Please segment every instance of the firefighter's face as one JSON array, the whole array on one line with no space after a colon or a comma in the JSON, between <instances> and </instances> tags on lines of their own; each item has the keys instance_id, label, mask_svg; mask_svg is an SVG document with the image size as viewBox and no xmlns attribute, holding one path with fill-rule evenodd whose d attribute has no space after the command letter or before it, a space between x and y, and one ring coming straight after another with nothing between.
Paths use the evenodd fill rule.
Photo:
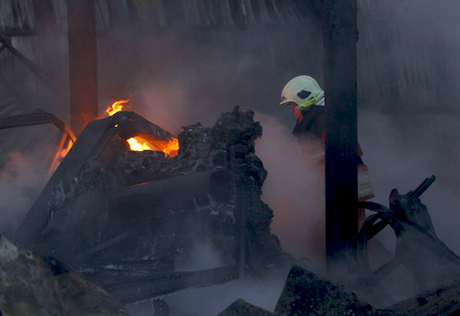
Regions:
<instances>
[{"instance_id":1,"label":"firefighter's face","mask_svg":"<svg viewBox=\"0 0 460 316\"><path fill-rule=\"evenodd\" d=\"M301 111L298 109L297 104L292 102L291 105L292 108L291 111L297 118L299 123L303 120L303 116Z\"/></svg>"}]
</instances>

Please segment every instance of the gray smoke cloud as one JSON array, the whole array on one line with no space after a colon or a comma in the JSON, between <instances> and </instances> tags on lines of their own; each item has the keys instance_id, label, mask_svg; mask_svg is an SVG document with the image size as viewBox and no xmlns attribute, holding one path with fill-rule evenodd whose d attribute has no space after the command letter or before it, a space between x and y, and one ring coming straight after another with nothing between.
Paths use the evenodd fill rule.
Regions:
<instances>
[{"instance_id":1,"label":"gray smoke cloud","mask_svg":"<svg viewBox=\"0 0 460 316\"><path fill-rule=\"evenodd\" d=\"M313 75L322 84L321 34L311 32L306 43L301 42L300 30L280 35L269 35L269 31L248 28L247 33L237 30L198 40L189 30L177 29L150 39L131 35L101 44L102 63L101 86L103 104L117 98L132 98L133 109L176 135L182 126L199 122L206 126L212 125L220 113L231 110L235 105L256 110L256 119L263 125L263 137L256 142L256 154L261 158L268 173L263 189L262 199L275 211L271 229L278 237L284 250L309 262L322 264L324 259L324 179L320 170L310 162L290 133L296 118L287 110L279 112L277 104L282 87L291 78L301 74ZM458 156L458 129L455 125L455 105L459 102L453 88L459 83L457 54L460 46L455 31L458 25L453 13L458 5L444 1L434 4L427 1L379 2L361 1L359 15L360 39L358 43L359 105L359 140L364 153L363 160L369 167L375 194L373 201L388 206L388 196L394 187L403 194L414 188L433 173L438 179L421 198L427 206L439 237L459 255L458 230L458 168L455 161ZM392 231L387 229L377 237L391 254L396 245ZM401 286L397 298L402 299L414 291L409 279L405 288ZM279 43L280 51L274 50L275 66L266 54L273 43ZM192 302L195 294L189 293L180 303ZM434 106L439 103L446 104L444 113ZM305 25L304 30L317 30L317 25ZM240 288L231 294L234 299L242 293ZM219 306L224 307L225 300L219 297ZM212 257L214 252L202 249ZM121 42L125 44L121 50L117 45ZM210 295L204 291L197 295Z\"/></svg>"},{"instance_id":2,"label":"gray smoke cloud","mask_svg":"<svg viewBox=\"0 0 460 316\"><path fill-rule=\"evenodd\" d=\"M275 117L257 112L255 117L263 127L263 135L256 143L256 153L261 159L268 174L263 186L263 192L262 199L275 211L271 229L278 237L284 250L299 259L305 259L316 264L323 263L324 259L325 231L324 194L324 168L313 159L311 153L315 151L315 146L323 146L317 143L300 144L288 128Z\"/></svg>"},{"instance_id":3,"label":"gray smoke cloud","mask_svg":"<svg viewBox=\"0 0 460 316\"><path fill-rule=\"evenodd\" d=\"M0 139L2 152L0 158L0 233L8 237L17 227L27 213L29 209L44 187L48 179L52 161L53 161L56 148L56 139L59 134L59 130L52 124L31 126L4 129L0 130Z\"/></svg>"},{"instance_id":4,"label":"gray smoke cloud","mask_svg":"<svg viewBox=\"0 0 460 316\"><path fill-rule=\"evenodd\" d=\"M273 312L276 306L277 301L281 294L288 271L260 280L242 279L229 282L225 284L217 286L189 289L163 297L165 301L170 307L171 311L171 315L189 315L214 316L220 313L238 299L240 298L254 305ZM151 300L147 300L135 304L131 304L126 307L131 316L143 316L152 313L153 309Z\"/></svg>"},{"instance_id":5,"label":"gray smoke cloud","mask_svg":"<svg viewBox=\"0 0 460 316\"><path fill-rule=\"evenodd\" d=\"M434 174L438 179L420 198L426 204L439 237L458 255L460 248L455 226L458 222L460 181L457 160L460 148L459 143L460 130L457 123L459 98L455 88L460 84L458 54L460 50L460 42L457 35L460 25L454 13L460 8L459 2L440 1L435 4L429 1L408 1L401 2L376 2L360 1L360 40L358 44L360 106L359 117L359 137L364 153L364 160L370 168L376 196L374 200L386 206L391 189L396 188L403 194L414 189L426 178Z\"/></svg>"},{"instance_id":6,"label":"gray smoke cloud","mask_svg":"<svg viewBox=\"0 0 460 316\"><path fill-rule=\"evenodd\" d=\"M380 113L370 112L361 112L360 129L360 139L364 152L363 158L370 170L376 196L373 200L385 206L389 206L388 198L391 190L395 188L403 195L414 189L426 178L433 174L437 176L437 180L433 184L420 198L423 203L427 205L434 226L439 238L445 242L456 254L460 254L460 245L458 241L458 232L456 226L460 219L460 210L457 172L452 171L444 162L444 157L436 150L429 149L436 148L439 141L434 135L423 137L424 147L410 146L411 142L419 142L415 135L408 138L402 137L402 133L394 129L391 118ZM419 126L430 126L423 124Z\"/></svg>"},{"instance_id":7,"label":"gray smoke cloud","mask_svg":"<svg viewBox=\"0 0 460 316\"><path fill-rule=\"evenodd\" d=\"M8 153L8 160L1 172L0 189L0 216L2 220L0 222L0 233L7 235L11 234L18 225L28 209L31 206L39 191L46 179L46 174L43 174L38 170L30 159L19 152Z\"/></svg>"},{"instance_id":8,"label":"gray smoke cloud","mask_svg":"<svg viewBox=\"0 0 460 316\"><path fill-rule=\"evenodd\" d=\"M257 27L198 36L188 28L170 28L154 35L117 32L116 36L99 39L100 113L114 100L129 99L133 110L174 134L180 133L182 126L199 122L206 126L213 125L221 112L230 111L235 105L256 110L256 120L260 120L264 130L262 138L257 141L256 151L268 172L261 197L274 211L272 230L280 239L283 249L297 257L321 263L324 246L323 225L324 215L322 171L309 163L290 132L296 118L287 111L278 111L277 104L282 87L292 77L307 73L322 82L321 36L315 23L283 33ZM417 0L395 1L374 1L360 0L358 13L360 34L358 45L359 101L359 140L364 153L363 160L369 167L376 197L372 200L387 206L389 192L395 187L405 194L434 173L438 179L420 198L428 206L437 234L455 253L460 254L460 245L458 236L460 186L458 158L460 153L458 119L459 98L456 92L460 79L460 49L458 16L460 2L441 0L434 2ZM31 189L39 191L41 175L24 156L15 156L1 178L2 208L2 229L9 230L18 220L8 223L17 209L25 209L32 201ZM388 248L394 247L394 238L389 232L379 237ZM203 250L213 262L214 252L204 246ZM61 106L55 110L66 113Z\"/></svg>"}]
</instances>

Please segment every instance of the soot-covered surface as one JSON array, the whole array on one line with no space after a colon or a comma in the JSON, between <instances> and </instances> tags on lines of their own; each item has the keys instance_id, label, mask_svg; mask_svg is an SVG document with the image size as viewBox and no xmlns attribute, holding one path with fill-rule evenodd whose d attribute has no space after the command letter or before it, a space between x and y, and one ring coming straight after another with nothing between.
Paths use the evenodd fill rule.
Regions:
<instances>
[{"instance_id":1,"label":"soot-covered surface","mask_svg":"<svg viewBox=\"0 0 460 316\"><path fill-rule=\"evenodd\" d=\"M254 153L254 140L262 135L262 128L258 122L254 122L252 110L242 111L236 106L233 111L221 115L213 127L204 127L199 123L185 127L178 136L179 148L177 157L168 157L161 151L129 152L125 139L141 131L145 136L149 132L143 119L129 111L116 117L95 121L84 131L62 163L15 234L16 240L43 255L52 255L78 269L91 279L99 283L116 298L126 303L170 293L190 286L216 284L228 281L247 273L256 276L285 263L290 257L281 250L277 237L270 232L270 225L273 214L272 210L260 200L261 188L267 174L261 161ZM171 135L154 125L151 134L163 140ZM45 225L40 226L29 219L40 213ZM204 248L212 255L212 260L203 260L200 250Z\"/></svg>"}]
</instances>

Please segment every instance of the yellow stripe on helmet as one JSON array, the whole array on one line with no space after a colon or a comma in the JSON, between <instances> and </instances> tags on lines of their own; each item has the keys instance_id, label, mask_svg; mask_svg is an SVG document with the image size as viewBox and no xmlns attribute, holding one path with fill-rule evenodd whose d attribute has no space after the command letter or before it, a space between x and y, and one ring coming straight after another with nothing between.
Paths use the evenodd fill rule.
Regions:
<instances>
[{"instance_id":1,"label":"yellow stripe on helmet","mask_svg":"<svg viewBox=\"0 0 460 316\"><path fill-rule=\"evenodd\" d=\"M298 107L302 110L305 110L319 101L318 100L315 96L314 98L313 98L308 101L304 103L299 105Z\"/></svg>"}]
</instances>

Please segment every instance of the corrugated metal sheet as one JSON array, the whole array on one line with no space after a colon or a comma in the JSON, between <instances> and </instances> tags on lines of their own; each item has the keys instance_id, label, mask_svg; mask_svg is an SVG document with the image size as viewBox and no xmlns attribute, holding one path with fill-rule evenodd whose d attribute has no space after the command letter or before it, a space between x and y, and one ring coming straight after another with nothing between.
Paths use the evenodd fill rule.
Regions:
<instances>
[{"instance_id":1,"label":"corrugated metal sheet","mask_svg":"<svg viewBox=\"0 0 460 316\"><path fill-rule=\"evenodd\" d=\"M32 0L2 0L0 3L0 30L6 31L13 30L29 30L33 28L34 14L32 3Z\"/></svg>"},{"instance_id":2,"label":"corrugated metal sheet","mask_svg":"<svg viewBox=\"0 0 460 316\"><path fill-rule=\"evenodd\" d=\"M277 24L294 23L304 20L306 16L297 10L295 1L285 0L183 0L179 1L155 0L95 0L98 16L97 15L99 29L103 29L112 25L116 25L120 19L130 21L138 26L146 26L153 25L164 26L173 20L168 17L183 18L182 22L191 25L222 25L245 24ZM1 0L0 5L0 31L17 31L32 30L34 26L33 0ZM65 0L52 0L58 27L65 27L66 8Z\"/></svg>"}]
</instances>

